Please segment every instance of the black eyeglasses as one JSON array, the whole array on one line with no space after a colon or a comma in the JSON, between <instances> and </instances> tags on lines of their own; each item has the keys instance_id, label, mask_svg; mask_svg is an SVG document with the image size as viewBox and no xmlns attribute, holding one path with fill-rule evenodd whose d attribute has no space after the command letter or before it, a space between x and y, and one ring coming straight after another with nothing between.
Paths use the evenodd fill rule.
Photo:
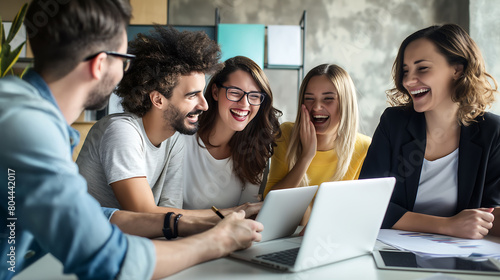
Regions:
<instances>
[{"instance_id":1,"label":"black eyeglasses","mask_svg":"<svg viewBox=\"0 0 500 280\"><path fill-rule=\"evenodd\" d=\"M126 71L130 68L131 61L136 57L135 55L127 54L120 53L111 51L101 51L97 53L89 56L84 59L84 61L87 61L92 59L99 55L100 53L104 53L110 56L113 56L121 58L123 61L123 70Z\"/></svg>"},{"instance_id":2,"label":"black eyeglasses","mask_svg":"<svg viewBox=\"0 0 500 280\"><path fill-rule=\"evenodd\" d=\"M230 86L228 87L220 85L217 85L221 88L227 89L226 90L226 95L227 99L234 102L239 102L246 94L248 102L248 103L252 105L260 105L264 101L266 94L267 93L251 91L252 92L246 92L241 89L237 87Z\"/></svg>"}]
</instances>

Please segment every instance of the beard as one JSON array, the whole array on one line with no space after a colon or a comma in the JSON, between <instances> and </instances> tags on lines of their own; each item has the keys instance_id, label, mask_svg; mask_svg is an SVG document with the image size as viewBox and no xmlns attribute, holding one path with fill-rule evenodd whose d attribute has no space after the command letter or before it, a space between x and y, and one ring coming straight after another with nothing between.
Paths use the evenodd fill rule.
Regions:
<instances>
[{"instance_id":1,"label":"beard","mask_svg":"<svg viewBox=\"0 0 500 280\"><path fill-rule=\"evenodd\" d=\"M109 102L109 98L112 92L116 85L113 83L112 78L108 71L104 76L101 83L100 83L93 89L88 97L86 102L84 106L86 110L101 110L105 108Z\"/></svg>"},{"instance_id":2,"label":"beard","mask_svg":"<svg viewBox=\"0 0 500 280\"><path fill-rule=\"evenodd\" d=\"M170 124L172 128L173 128L177 131L182 134L190 135L194 135L198 131L199 125L199 120L195 123L191 123L193 127L186 126L185 122L187 115L194 114L200 114L203 112L200 110L196 110L191 112L187 114L183 114L180 110L173 105L169 104L167 110L163 112L163 117L166 122Z\"/></svg>"}]
</instances>

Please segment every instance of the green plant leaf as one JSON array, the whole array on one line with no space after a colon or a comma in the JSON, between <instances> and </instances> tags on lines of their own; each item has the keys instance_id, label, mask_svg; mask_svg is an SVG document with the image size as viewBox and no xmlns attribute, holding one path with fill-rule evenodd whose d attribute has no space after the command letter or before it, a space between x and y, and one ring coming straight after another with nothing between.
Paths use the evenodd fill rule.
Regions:
<instances>
[{"instance_id":1,"label":"green plant leaf","mask_svg":"<svg viewBox=\"0 0 500 280\"><path fill-rule=\"evenodd\" d=\"M23 23L25 15L27 10L28 5L29 4L25 3L14 19L10 30L6 40L9 44L12 41L17 34L21 27Z\"/></svg>"},{"instance_id":2,"label":"green plant leaf","mask_svg":"<svg viewBox=\"0 0 500 280\"><path fill-rule=\"evenodd\" d=\"M12 68L19 58L20 55L23 47L24 47L25 43L25 42L19 46L2 59L2 63L5 68L3 69L5 69L3 74L2 77L5 76L8 71L12 69ZM5 59L5 64L3 60L3 59ZM6 64L6 68L5 66Z\"/></svg>"},{"instance_id":3,"label":"green plant leaf","mask_svg":"<svg viewBox=\"0 0 500 280\"><path fill-rule=\"evenodd\" d=\"M11 47L10 45L6 43L2 47L2 49L0 53L0 62L1 68L5 70L7 66L7 57L9 56ZM1 72L2 74L5 72Z\"/></svg>"},{"instance_id":4,"label":"green plant leaf","mask_svg":"<svg viewBox=\"0 0 500 280\"><path fill-rule=\"evenodd\" d=\"M1 32L1 45L5 44L5 39L4 26L2 22L1 24L1 28L0 26L1 30L0 30ZM1 19L0 17L0 21L1 23Z\"/></svg>"},{"instance_id":5,"label":"green plant leaf","mask_svg":"<svg viewBox=\"0 0 500 280\"><path fill-rule=\"evenodd\" d=\"M5 29L0 16L0 36L2 41L0 47L0 77L3 77L9 73L14 74L13 67L19 58L22 49L26 43L26 40L20 45L12 51L11 50L10 42L12 41L17 34L21 28L25 17L28 5L26 2L21 8L18 13L14 19L8 35L6 40Z\"/></svg>"},{"instance_id":6,"label":"green plant leaf","mask_svg":"<svg viewBox=\"0 0 500 280\"><path fill-rule=\"evenodd\" d=\"M27 72L30 68L30 65L29 65L26 67L25 68L19 77L22 78L23 78L23 77Z\"/></svg>"}]
</instances>

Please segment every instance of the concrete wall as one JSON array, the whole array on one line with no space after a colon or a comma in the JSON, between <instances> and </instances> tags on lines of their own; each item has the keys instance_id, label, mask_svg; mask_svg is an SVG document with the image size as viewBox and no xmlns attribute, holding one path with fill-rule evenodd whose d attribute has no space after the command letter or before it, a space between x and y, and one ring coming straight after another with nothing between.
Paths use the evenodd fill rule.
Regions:
<instances>
[{"instance_id":1,"label":"concrete wall","mask_svg":"<svg viewBox=\"0 0 500 280\"><path fill-rule=\"evenodd\" d=\"M476 42L481 50L486 63L486 69L500 84L500 32L498 31L500 28L500 23L497 16L500 15L500 1L496 0L474 0L470 2L470 35ZM496 101L493 106L492 111L497 114L500 114L500 102Z\"/></svg>"},{"instance_id":2,"label":"concrete wall","mask_svg":"<svg viewBox=\"0 0 500 280\"><path fill-rule=\"evenodd\" d=\"M401 41L412 32L430 25L448 22L456 23L468 30L483 52L486 62L488 72L500 81L499 49L500 41L499 22L496 17L500 14L500 1L495 0L324 0L170 0L169 20L170 24L186 25L213 25L215 20L215 7L220 9L222 23L250 23L294 25L298 24L303 11L307 11L307 23L305 72L321 63L335 63L345 68L351 75L357 87L360 107L361 131L371 136L376 127L380 115L386 106L385 91L392 86L391 73L392 64ZM276 99L276 106L285 113L280 121L294 121L296 112L297 76L296 71L274 70L266 70ZM5 20L12 20L17 11L26 0L1 0L0 5L0 16ZM497 101L491 110L499 115L500 105Z\"/></svg>"},{"instance_id":3,"label":"concrete wall","mask_svg":"<svg viewBox=\"0 0 500 280\"><path fill-rule=\"evenodd\" d=\"M169 23L183 25L214 25L214 11L217 6L221 10L221 23L248 23L298 25L303 10L307 10L307 25L305 71L323 63L335 63L345 68L351 75L358 90L361 124L361 131L371 136L386 105L385 91L392 86L391 75L391 68L400 44L405 37L417 30L433 24L449 22L456 23L468 30L469 24L469 0L301 0L254 0L250 1L238 0L170 0ZM281 121L294 121L296 112L296 98L289 98L297 94L297 72L278 70L266 70L274 93L277 97L275 106L286 113Z\"/></svg>"}]
</instances>

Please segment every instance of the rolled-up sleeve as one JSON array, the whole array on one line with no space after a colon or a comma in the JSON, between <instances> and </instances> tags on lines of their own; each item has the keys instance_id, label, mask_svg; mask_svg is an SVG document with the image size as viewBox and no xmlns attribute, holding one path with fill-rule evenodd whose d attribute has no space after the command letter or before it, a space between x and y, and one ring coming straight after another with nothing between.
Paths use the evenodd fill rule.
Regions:
<instances>
[{"instance_id":1,"label":"rolled-up sleeve","mask_svg":"<svg viewBox=\"0 0 500 280\"><path fill-rule=\"evenodd\" d=\"M128 248L121 271L117 277L117 280L151 279L152 277L156 262L155 248L151 240L144 238L129 235L125 235L128 242Z\"/></svg>"},{"instance_id":2,"label":"rolled-up sleeve","mask_svg":"<svg viewBox=\"0 0 500 280\"><path fill-rule=\"evenodd\" d=\"M109 221L110 221L113 214L117 211L119 210L115 208L111 208L103 207L101 209L103 213L108 220Z\"/></svg>"},{"instance_id":3,"label":"rolled-up sleeve","mask_svg":"<svg viewBox=\"0 0 500 280\"><path fill-rule=\"evenodd\" d=\"M110 209L103 211L98 202L88 194L86 182L78 172L76 164L72 161L66 124L49 108L43 104L34 104L17 110L7 110L2 115L0 121L5 131L17 131L3 138L0 149L2 170L14 170L16 175L16 216L20 229L30 233L43 250L49 252L62 262L65 273L74 273L81 279L114 279L119 275L118 279L147 279L151 277L155 263L155 252L151 240L126 235L108 221L114 211Z\"/></svg>"},{"instance_id":4,"label":"rolled-up sleeve","mask_svg":"<svg viewBox=\"0 0 500 280\"><path fill-rule=\"evenodd\" d=\"M128 247L119 275L115 278L118 280L124 280L147 279L151 279L155 267L156 259L156 251L152 242L148 239L125 234ZM101 208L105 216L109 221L114 213L120 209L103 207Z\"/></svg>"}]
</instances>

